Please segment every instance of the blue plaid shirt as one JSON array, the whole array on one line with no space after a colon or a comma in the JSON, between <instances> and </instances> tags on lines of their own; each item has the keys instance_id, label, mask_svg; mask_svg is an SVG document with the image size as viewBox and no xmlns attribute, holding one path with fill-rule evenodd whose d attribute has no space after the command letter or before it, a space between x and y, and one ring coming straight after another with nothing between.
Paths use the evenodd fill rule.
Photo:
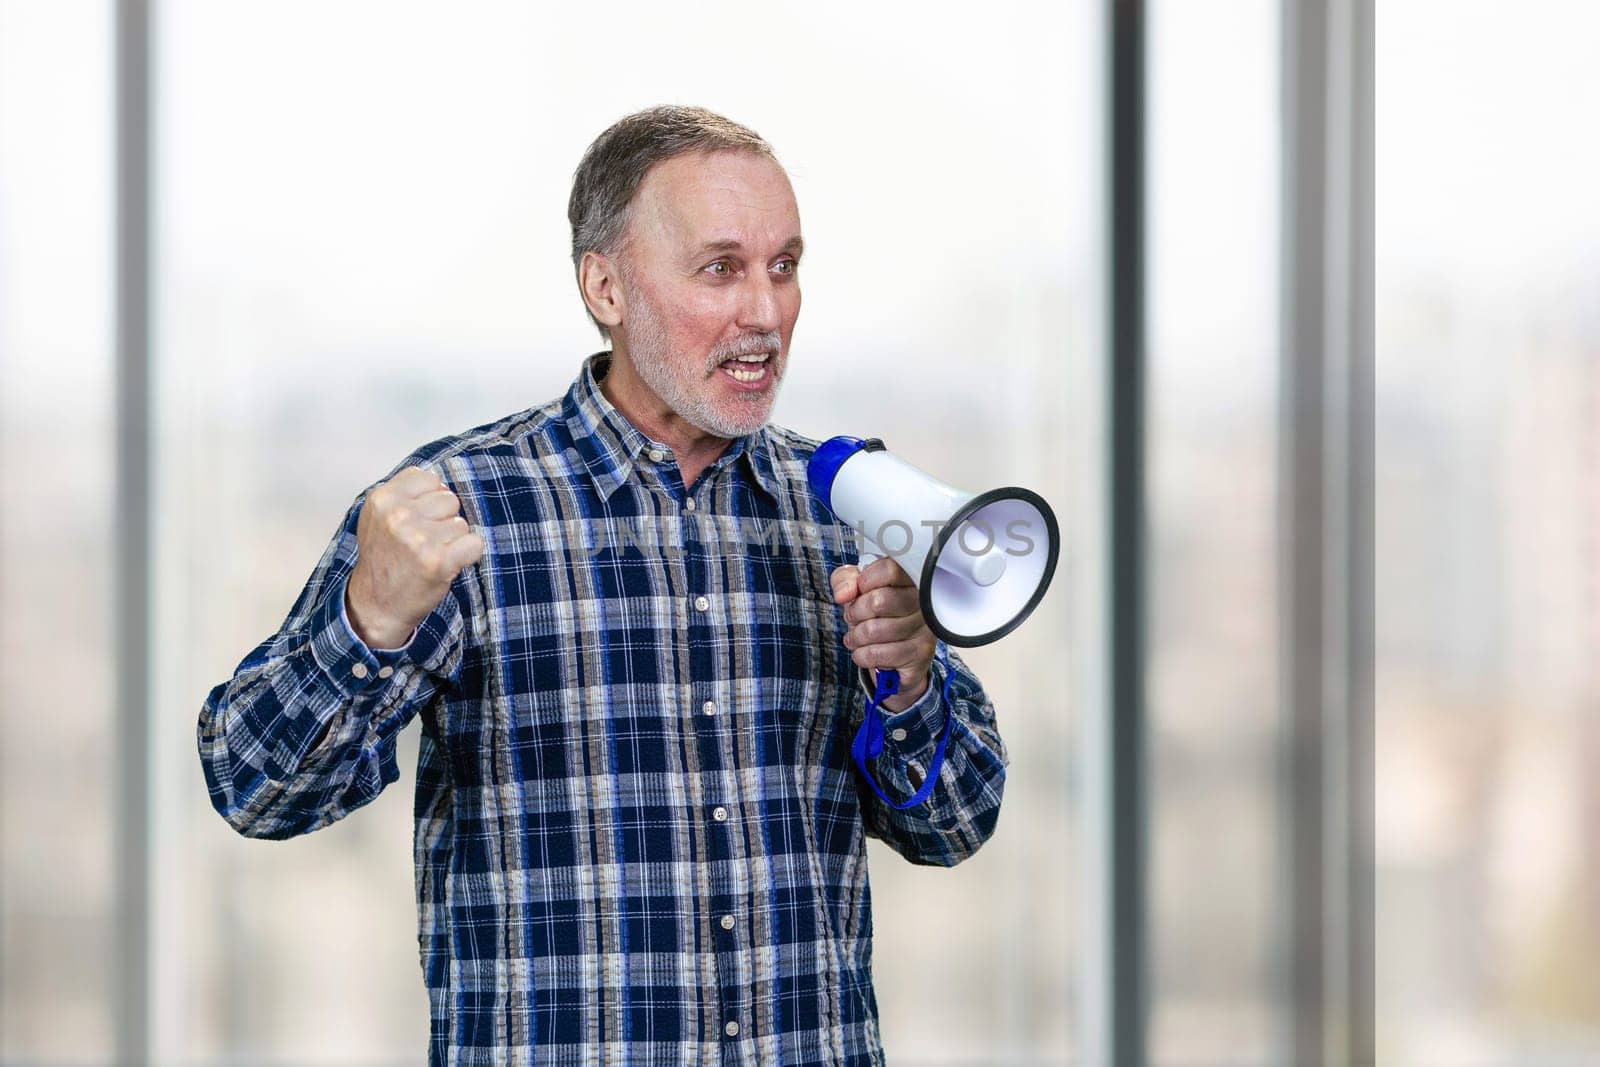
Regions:
<instances>
[{"instance_id":1,"label":"blue plaid shirt","mask_svg":"<svg viewBox=\"0 0 1600 1067\"><path fill-rule=\"evenodd\" d=\"M344 588L357 556L356 523L367 490L357 497L282 626L208 694L197 727L199 752L214 807L240 834L277 840L317 830L367 803L397 777L395 734L420 718L414 840L421 962L431 1002L430 1064L859 1065L883 1063L871 973L871 911L864 835L877 836L913 863L951 866L973 853L995 829L1008 760L990 700L957 655L934 664L927 693L906 711L884 715L885 742L873 774L891 798L913 794L950 716L948 752L928 801L896 812L867 790L849 750L866 703L828 582L832 569L855 559L853 536L810 492L804 468L816 442L771 425L738 440L687 490L669 450L631 425L599 391L608 354L592 356L564 398L422 447L400 462L433 471L455 492L486 547L401 650L372 651L355 636L344 613Z\"/></svg>"}]
</instances>

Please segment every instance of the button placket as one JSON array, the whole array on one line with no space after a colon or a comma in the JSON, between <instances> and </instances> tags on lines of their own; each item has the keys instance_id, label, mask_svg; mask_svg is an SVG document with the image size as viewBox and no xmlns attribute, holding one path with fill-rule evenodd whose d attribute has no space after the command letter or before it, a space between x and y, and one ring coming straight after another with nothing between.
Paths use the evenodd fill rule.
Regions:
<instances>
[{"instance_id":1,"label":"button placket","mask_svg":"<svg viewBox=\"0 0 1600 1067\"><path fill-rule=\"evenodd\" d=\"M705 542L698 540L686 544L684 601L689 611L688 626L692 633L706 633L696 628L711 626L712 589L724 588L717 575L717 562L705 552ZM724 710L732 714L731 693L721 688L726 680L719 673L719 664L705 656L693 657L691 683L698 690L699 704L689 704L708 720L712 721ZM705 903L715 951L720 955L736 951L739 941L736 899L727 893L731 887L718 883ZM735 835L731 807L717 803L706 812L717 852L730 851ZM724 980L720 990L725 1013L722 1031L729 1040L740 1037L743 1026L738 1016L748 991L728 986ZM704 748L703 770L719 768L723 759L719 730L709 721L699 732L699 742ZM695 515L699 507L686 491L681 508L685 516ZM685 525L697 520L685 518Z\"/></svg>"}]
</instances>

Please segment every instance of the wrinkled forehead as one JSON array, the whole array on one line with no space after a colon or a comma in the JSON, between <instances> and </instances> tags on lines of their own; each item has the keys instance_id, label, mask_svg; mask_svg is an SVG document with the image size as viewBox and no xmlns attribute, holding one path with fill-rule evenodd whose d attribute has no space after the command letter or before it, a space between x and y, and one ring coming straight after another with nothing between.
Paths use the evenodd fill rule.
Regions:
<instances>
[{"instance_id":1,"label":"wrinkled forehead","mask_svg":"<svg viewBox=\"0 0 1600 1067\"><path fill-rule=\"evenodd\" d=\"M757 254L780 250L800 235L800 222L796 200L787 176L777 162L753 152L721 151L712 153L686 153L660 163L647 173L636 195L631 225L632 237L658 255L684 256L711 245L737 243Z\"/></svg>"}]
</instances>

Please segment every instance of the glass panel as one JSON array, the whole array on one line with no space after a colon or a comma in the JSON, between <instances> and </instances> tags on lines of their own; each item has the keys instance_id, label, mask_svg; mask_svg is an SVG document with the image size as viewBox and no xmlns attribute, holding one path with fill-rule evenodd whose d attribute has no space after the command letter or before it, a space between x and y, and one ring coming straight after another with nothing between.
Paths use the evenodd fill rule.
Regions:
<instances>
[{"instance_id":1,"label":"glass panel","mask_svg":"<svg viewBox=\"0 0 1600 1067\"><path fill-rule=\"evenodd\" d=\"M162 748L159 1045L176 1058L414 1062L425 1044L427 1011L416 951L410 844L415 728L402 735L402 780L356 816L302 839L274 845L235 838L210 809L194 754L193 723L205 693L281 621L354 494L417 445L559 395L597 341L572 284L565 207L572 171L588 141L620 114L660 101L698 101L758 128L790 166L806 227L806 307L776 421L817 437L843 432L882 436L905 457L957 486L1030 485L1056 503L1071 532L1081 520L1068 507L1099 395L1067 387L1098 352L1100 58L1095 5L993 4L960 21L913 18L864 6L822 12L741 10L686 26L677 10L638 3L609 11L629 32L604 41L604 77L597 77L591 10L511 5L254 5L189 2L163 4L159 38L159 363ZM1067 624L1076 566L1069 543L1052 595L1016 636L967 657L991 690L1013 761L1001 831L974 859L952 871L914 867L874 843L875 978L886 1046L896 1060L1065 1061L1070 1053L1076 870L1068 782L1075 639Z\"/></svg>"},{"instance_id":2,"label":"glass panel","mask_svg":"<svg viewBox=\"0 0 1600 1067\"><path fill-rule=\"evenodd\" d=\"M110 1062L113 1046L113 806L115 795L112 587L114 481L111 232L112 180L110 7L105 4L6 3L0 6L0 502L0 772L0 1060L26 1064Z\"/></svg>"},{"instance_id":3,"label":"glass panel","mask_svg":"<svg viewBox=\"0 0 1600 1067\"><path fill-rule=\"evenodd\" d=\"M1151 1028L1148 1046L1153 1063L1270 1063L1272 1053L1280 828L1276 505L1279 263L1278 6L1265 0L1219 5L1159 2L1149 8L1149 524L1149 699Z\"/></svg>"},{"instance_id":4,"label":"glass panel","mask_svg":"<svg viewBox=\"0 0 1600 1067\"><path fill-rule=\"evenodd\" d=\"M1386 8L1375 55L1383 102L1378 114L1377 495L1377 915L1379 1054L1388 1063L1586 1063L1600 1061L1600 848L1596 847L1600 754L1600 436L1600 211L1600 142L1586 134L1600 108L1600 70L1592 61L1600 14L1593 5L1539 3L1508 20L1498 8L1429 1Z\"/></svg>"}]
</instances>

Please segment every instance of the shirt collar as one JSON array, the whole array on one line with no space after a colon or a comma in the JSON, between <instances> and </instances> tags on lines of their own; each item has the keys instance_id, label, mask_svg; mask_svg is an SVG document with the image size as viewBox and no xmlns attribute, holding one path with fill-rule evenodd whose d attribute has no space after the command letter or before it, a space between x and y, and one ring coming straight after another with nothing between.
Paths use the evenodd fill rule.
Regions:
<instances>
[{"instance_id":1,"label":"shirt collar","mask_svg":"<svg viewBox=\"0 0 1600 1067\"><path fill-rule=\"evenodd\" d=\"M611 353L603 350L586 358L564 401L564 415L579 458L593 480L602 500L606 500L628 477L640 453L652 447L666 447L650 439L615 408L599 387L610 365ZM749 434L733 440L727 451L712 465L714 470L743 461L755 485L776 502L778 481L771 456L768 429L764 426Z\"/></svg>"}]
</instances>

